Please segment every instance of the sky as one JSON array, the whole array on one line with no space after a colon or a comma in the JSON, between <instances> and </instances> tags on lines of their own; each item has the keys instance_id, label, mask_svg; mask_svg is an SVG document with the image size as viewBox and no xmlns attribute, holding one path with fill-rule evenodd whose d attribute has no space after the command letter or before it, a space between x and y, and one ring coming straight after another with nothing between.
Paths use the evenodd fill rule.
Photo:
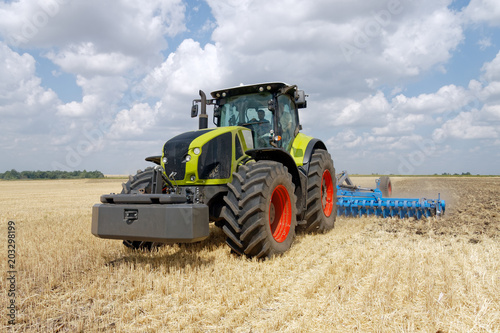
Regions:
<instances>
[{"instance_id":1,"label":"sky","mask_svg":"<svg viewBox=\"0 0 500 333\"><path fill-rule=\"evenodd\" d=\"M190 108L200 89L206 92L239 85L266 82L283 82L294 84L307 93L308 107L298 111L304 133L325 141L338 171L361 174L440 174L445 173L500 174L500 2L496 0L311 0L187 0L19 0L0 2L0 173L9 170L99 170L106 174L131 174L150 165L146 157L161 154L163 144L172 136L198 128L198 120L190 118Z\"/></svg>"}]
</instances>

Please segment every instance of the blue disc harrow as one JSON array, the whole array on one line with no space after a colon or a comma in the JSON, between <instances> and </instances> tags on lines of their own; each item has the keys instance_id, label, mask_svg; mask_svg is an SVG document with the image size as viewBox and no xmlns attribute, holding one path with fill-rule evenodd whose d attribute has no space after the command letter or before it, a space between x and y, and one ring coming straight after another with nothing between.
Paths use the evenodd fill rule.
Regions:
<instances>
[{"instance_id":1,"label":"blue disc harrow","mask_svg":"<svg viewBox=\"0 0 500 333\"><path fill-rule=\"evenodd\" d=\"M337 175L337 212L338 216L360 217L363 216L377 216L385 218L389 217L408 218L413 218L420 219L425 217L440 216L444 214L445 210L445 201L440 199L439 193L438 200L422 198L391 198L392 192L392 185L388 177L383 177L376 180L376 188L365 188L354 185L348 175L344 170L341 174Z\"/></svg>"}]
</instances>

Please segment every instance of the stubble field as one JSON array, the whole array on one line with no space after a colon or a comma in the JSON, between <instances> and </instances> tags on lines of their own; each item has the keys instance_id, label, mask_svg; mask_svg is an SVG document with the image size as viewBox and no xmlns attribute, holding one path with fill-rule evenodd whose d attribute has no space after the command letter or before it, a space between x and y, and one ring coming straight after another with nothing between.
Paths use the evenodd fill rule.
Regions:
<instances>
[{"instance_id":1,"label":"stubble field","mask_svg":"<svg viewBox=\"0 0 500 333\"><path fill-rule=\"evenodd\" d=\"M393 178L395 196L436 198L438 191L447 202L446 216L440 219L410 220L367 218L338 218L335 229L326 234L313 235L299 234L289 252L272 260L256 261L232 255L220 230L213 226L210 238L198 244L165 246L152 253L128 250L118 241L99 239L90 234L91 206L99 201L100 194L120 191L121 180L0 181L0 238L7 240L8 220L16 223L16 325L8 326L7 242L2 241L1 267L3 276L0 293L1 331L93 332L102 331L133 332L270 332L274 331L295 332L500 332L500 178ZM372 186L375 178L354 178L356 184Z\"/></svg>"}]
</instances>

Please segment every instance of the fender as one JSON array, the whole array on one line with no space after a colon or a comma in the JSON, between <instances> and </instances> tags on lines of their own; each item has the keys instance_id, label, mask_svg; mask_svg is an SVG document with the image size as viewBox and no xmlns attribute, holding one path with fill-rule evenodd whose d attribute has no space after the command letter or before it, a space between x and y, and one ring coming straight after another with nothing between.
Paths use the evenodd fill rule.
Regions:
<instances>
[{"instance_id":1,"label":"fender","mask_svg":"<svg viewBox=\"0 0 500 333\"><path fill-rule=\"evenodd\" d=\"M322 149L327 150L325 145L321 140L299 133L298 133L293 142L291 149L291 153L290 157L292 157L298 171L301 184L301 192L296 191L297 197L297 203L299 215L301 220L303 219L307 208L307 188L308 176L311 157L315 149Z\"/></svg>"},{"instance_id":2,"label":"fender","mask_svg":"<svg viewBox=\"0 0 500 333\"><path fill-rule=\"evenodd\" d=\"M306 175L308 174L309 164L312 155L315 149L322 149L327 150L326 146L321 140L299 133L295 138L292 145L291 150L291 154L296 164L303 173L304 171Z\"/></svg>"},{"instance_id":3,"label":"fender","mask_svg":"<svg viewBox=\"0 0 500 333\"><path fill-rule=\"evenodd\" d=\"M327 149L324 143L319 139L313 138L315 139L311 139L307 145L304 156L303 163L304 168L307 174L309 169L309 164L311 157L314 152L315 149L320 149L327 150Z\"/></svg>"}]
</instances>

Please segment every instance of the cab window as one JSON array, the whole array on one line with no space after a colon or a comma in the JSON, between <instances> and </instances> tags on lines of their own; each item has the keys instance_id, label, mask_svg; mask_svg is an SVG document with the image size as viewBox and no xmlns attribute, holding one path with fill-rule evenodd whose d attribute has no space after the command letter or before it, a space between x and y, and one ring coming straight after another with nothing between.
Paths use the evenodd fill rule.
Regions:
<instances>
[{"instance_id":1,"label":"cab window","mask_svg":"<svg viewBox=\"0 0 500 333\"><path fill-rule=\"evenodd\" d=\"M297 123L297 118L296 107L294 101L287 95L279 95L278 98L278 114L279 120L278 125L279 131L282 138L282 147L288 151L292 143L296 133Z\"/></svg>"},{"instance_id":2,"label":"cab window","mask_svg":"<svg viewBox=\"0 0 500 333\"><path fill-rule=\"evenodd\" d=\"M271 131L274 125L274 119L273 114L268 108L268 103L273 97L269 92L263 92L265 93L250 94L232 97L228 98L226 102L221 107L220 118L220 122L219 126L223 127L228 126L242 126L251 129L255 148L271 147L269 142L271 135Z\"/></svg>"}]
</instances>

